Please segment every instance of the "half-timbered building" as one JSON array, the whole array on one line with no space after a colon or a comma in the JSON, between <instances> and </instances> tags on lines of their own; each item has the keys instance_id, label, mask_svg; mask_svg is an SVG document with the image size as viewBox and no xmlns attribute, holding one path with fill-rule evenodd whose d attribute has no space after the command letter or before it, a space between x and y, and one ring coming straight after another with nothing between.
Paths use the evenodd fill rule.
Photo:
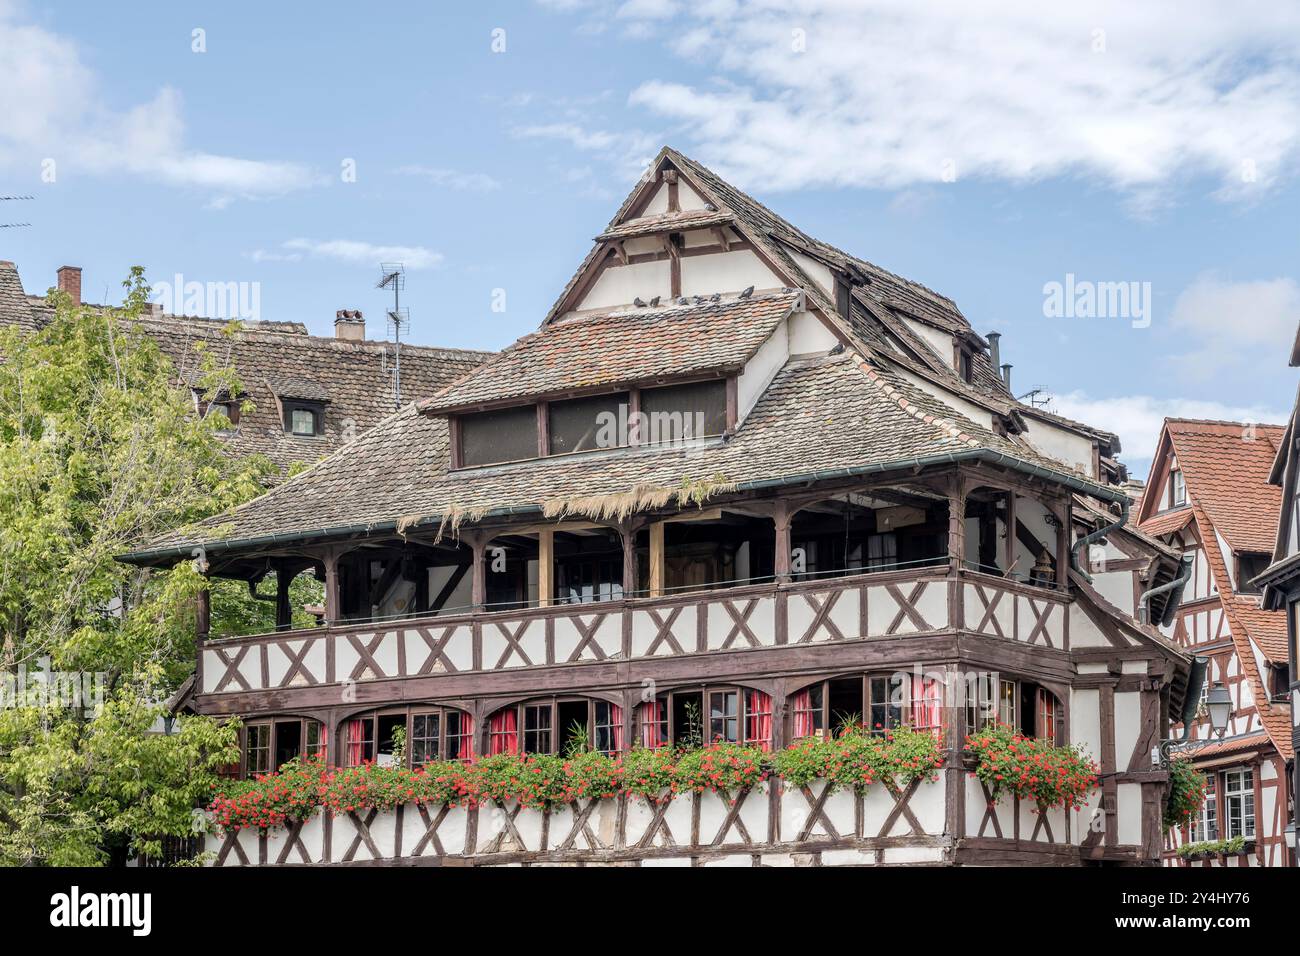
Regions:
<instances>
[{"instance_id":1,"label":"half-timbered building","mask_svg":"<svg viewBox=\"0 0 1300 956\"><path fill-rule=\"evenodd\" d=\"M1296 797L1300 790L1300 771L1293 754L1300 748L1300 505L1300 477L1296 474L1300 466L1300 394L1280 441L1268 481L1280 490L1280 499L1276 534L1269 567L1255 579L1254 585L1263 589L1263 605L1266 610L1284 615L1287 650L1280 653L1287 663L1286 688L1290 703L1291 760L1289 765L1291 784L1290 831L1288 839L1293 861L1297 860L1295 840L1296 824L1300 817ZM1298 332L1289 361L1290 367L1300 367L1300 332Z\"/></svg>"},{"instance_id":2,"label":"half-timbered building","mask_svg":"<svg viewBox=\"0 0 1300 956\"><path fill-rule=\"evenodd\" d=\"M200 556L207 574L252 579L274 567L281 587L304 571L327 582L324 623L292 631L286 600L274 634L211 634L206 601L199 607L196 673L178 699L193 712L244 719L241 773L265 772L300 754L322 754L335 765L560 751L574 735L607 754L704 738L776 748L855 720L880 729L903 723L935 732L946 756L934 780L898 787L887 781L863 795L772 780L730 802L705 792L650 805L630 798L588 800L551 811L450 807L326 815L267 833L239 831L211 838L217 864L406 862L471 864L790 865L794 864L1157 863L1167 775L1149 759L1188 695L1189 655L1133 614L1140 606L1162 621L1178 603L1179 552L1126 526L1130 509L1114 435L1021 404L1012 395L996 337L978 335L950 299L813 239L687 157L665 148L605 229L539 328L452 385L409 405L324 461L240 509L143 545L125 560L154 567ZM963 761L963 735L996 720L1089 751L1101 768L1100 787L1080 809L1042 811L1007 796L993 801Z\"/></svg>"},{"instance_id":3,"label":"half-timbered building","mask_svg":"<svg viewBox=\"0 0 1300 956\"><path fill-rule=\"evenodd\" d=\"M1182 844L1243 838L1246 848L1236 856L1203 860L1207 865L1226 862L1232 865L1284 866L1291 862L1283 837L1292 799L1287 767L1293 756L1288 692L1286 618L1284 612L1263 609L1257 576L1272 562L1281 495L1269 479L1284 431L1273 425L1169 419L1164 424L1139 514L1139 528L1147 534L1176 544L1190 560L1190 575L1179 610L1164 630L1179 646L1209 661L1204 691L1220 683L1230 692L1234 711L1222 738L1212 733L1207 713L1202 708L1189 729L1186 753L1207 776L1208 788L1200 814L1188 825L1170 833L1169 853Z\"/></svg>"}]
</instances>

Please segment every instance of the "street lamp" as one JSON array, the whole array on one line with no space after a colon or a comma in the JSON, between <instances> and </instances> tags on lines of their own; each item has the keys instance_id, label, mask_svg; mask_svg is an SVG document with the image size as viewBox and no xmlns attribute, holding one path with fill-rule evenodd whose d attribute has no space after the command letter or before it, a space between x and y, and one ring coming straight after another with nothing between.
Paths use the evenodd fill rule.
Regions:
<instances>
[{"instance_id":1,"label":"street lamp","mask_svg":"<svg viewBox=\"0 0 1300 956\"><path fill-rule=\"evenodd\" d=\"M1215 683L1207 696L1206 704L1212 728L1217 737L1222 738L1226 732L1233 708L1231 696L1229 692L1222 683Z\"/></svg>"}]
</instances>

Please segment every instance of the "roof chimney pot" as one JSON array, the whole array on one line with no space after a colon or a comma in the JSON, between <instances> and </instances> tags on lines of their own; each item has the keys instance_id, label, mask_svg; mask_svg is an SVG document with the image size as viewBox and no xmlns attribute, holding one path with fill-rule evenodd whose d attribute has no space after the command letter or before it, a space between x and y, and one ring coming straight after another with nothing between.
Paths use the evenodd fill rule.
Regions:
<instances>
[{"instance_id":1,"label":"roof chimney pot","mask_svg":"<svg viewBox=\"0 0 1300 956\"><path fill-rule=\"evenodd\" d=\"M361 310L350 310L345 309L336 311L335 326L335 337L340 340L355 341L363 341L365 337L365 321Z\"/></svg>"},{"instance_id":2,"label":"roof chimney pot","mask_svg":"<svg viewBox=\"0 0 1300 956\"><path fill-rule=\"evenodd\" d=\"M1001 368L1003 380L1006 387L1009 392L1011 389L1011 371L1013 367L1011 364L1002 364Z\"/></svg>"},{"instance_id":3,"label":"roof chimney pot","mask_svg":"<svg viewBox=\"0 0 1300 956\"><path fill-rule=\"evenodd\" d=\"M77 306L81 305L81 285L82 271L81 267L70 266L64 265L57 270L57 286L60 291L66 293L71 298L73 305Z\"/></svg>"},{"instance_id":4,"label":"roof chimney pot","mask_svg":"<svg viewBox=\"0 0 1300 956\"><path fill-rule=\"evenodd\" d=\"M991 362L994 368L999 368L1000 364L1000 343L1001 333L995 332L989 332L986 337L989 344Z\"/></svg>"}]
</instances>

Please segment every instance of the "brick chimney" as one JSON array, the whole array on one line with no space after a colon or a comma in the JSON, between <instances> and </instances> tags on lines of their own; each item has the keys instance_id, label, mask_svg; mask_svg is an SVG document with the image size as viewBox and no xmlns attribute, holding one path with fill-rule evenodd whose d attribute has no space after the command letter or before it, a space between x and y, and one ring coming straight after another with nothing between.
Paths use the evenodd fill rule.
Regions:
<instances>
[{"instance_id":1,"label":"brick chimney","mask_svg":"<svg viewBox=\"0 0 1300 956\"><path fill-rule=\"evenodd\" d=\"M57 284L59 290L69 295L74 305L81 305L81 285L82 271L81 267L69 266L64 265L57 270Z\"/></svg>"},{"instance_id":2,"label":"brick chimney","mask_svg":"<svg viewBox=\"0 0 1300 956\"><path fill-rule=\"evenodd\" d=\"M344 310L336 311L335 328L335 337L342 340L361 341L365 339L365 321L361 310Z\"/></svg>"}]
</instances>

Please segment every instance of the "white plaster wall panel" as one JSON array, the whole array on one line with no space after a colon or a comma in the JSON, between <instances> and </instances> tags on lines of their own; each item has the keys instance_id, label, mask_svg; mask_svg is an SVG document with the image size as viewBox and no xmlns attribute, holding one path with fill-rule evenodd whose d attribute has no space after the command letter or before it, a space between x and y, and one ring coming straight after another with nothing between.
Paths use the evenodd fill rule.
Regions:
<instances>
[{"instance_id":1,"label":"white plaster wall panel","mask_svg":"<svg viewBox=\"0 0 1300 956\"><path fill-rule=\"evenodd\" d=\"M954 344L952 335L905 315L903 320L913 333L917 335L928 344L939 360L949 367L953 369Z\"/></svg>"},{"instance_id":2,"label":"white plaster wall panel","mask_svg":"<svg viewBox=\"0 0 1300 956\"><path fill-rule=\"evenodd\" d=\"M943 849L938 847L916 847L886 847L883 851L883 861L885 865L897 865L935 863L943 862Z\"/></svg>"},{"instance_id":3,"label":"white plaster wall panel","mask_svg":"<svg viewBox=\"0 0 1300 956\"><path fill-rule=\"evenodd\" d=\"M701 865L705 867L753 867L753 858L749 855L739 854L716 857L709 857L705 858L701 861Z\"/></svg>"},{"instance_id":4,"label":"white plaster wall panel","mask_svg":"<svg viewBox=\"0 0 1300 956\"><path fill-rule=\"evenodd\" d=\"M267 642L267 681L269 687L277 687L282 684L289 667L289 659L277 643ZM296 654L302 647L303 641L286 642L290 650ZM305 679L299 675L295 683L305 683Z\"/></svg>"},{"instance_id":5,"label":"white plaster wall panel","mask_svg":"<svg viewBox=\"0 0 1300 956\"><path fill-rule=\"evenodd\" d=\"M826 850L821 853L821 864L828 867L851 866L870 866L877 865L878 859L876 850L856 849L839 849L837 850Z\"/></svg>"},{"instance_id":6,"label":"white plaster wall panel","mask_svg":"<svg viewBox=\"0 0 1300 956\"><path fill-rule=\"evenodd\" d=\"M743 422L780 369L784 366L788 358L788 336L786 332L787 319L778 324L774 331L746 363L737 381L737 400L738 424Z\"/></svg>"},{"instance_id":7,"label":"white plaster wall panel","mask_svg":"<svg viewBox=\"0 0 1300 956\"><path fill-rule=\"evenodd\" d=\"M637 657L647 656L661 628L649 611L633 611L632 644L632 656ZM684 604L669 627L669 631L684 653L692 653L696 647L696 606ZM676 653L666 637L653 649L653 656L670 656ZM666 625L675 608L664 608L656 612Z\"/></svg>"},{"instance_id":8,"label":"white plaster wall panel","mask_svg":"<svg viewBox=\"0 0 1300 956\"><path fill-rule=\"evenodd\" d=\"M251 645L239 666L238 671L252 688L261 688L265 686L263 682L260 663L260 653L257 645ZM238 682L232 682L231 689L238 689Z\"/></svg>"},{"instance_id":9,"label":"white plaster wall panel","mask_svg":"<svg viewBox=\"0 0 1300 956\"><path fill-rule=\"evenodd\" d=\"M1133 783L1120 783L1117 788L1117 829L1119 844L1124 845L1139 845L1142 841L1142 800L1141 785Z\"/></svg>"},{"instance_id":10,"label":"white plaster wall panel","mask_svg":"<svg viewBox=\"0 0 1300 956\"><path fill-rule=\"evenodd\" d=\"M1100 692L1096 689L1080 688L1070 690L1070 729L1071 743L1083 747L1093 759L1099 759L1101 750Z\"/></svg>"},{"instance_id":11,"label":"white plaster wall panel","mask_svg":"<svg viewBox=\"0 0 1300 956\"><path fill-rule=\"evenodd\" d=\"M590 628L600 615L593 614L570 617L556 617L554 622L555 658L557 663L568 662L583 639L582 631L577 627L580 620L583 629ZM594 643L599 649L600 653L588 642L578 659L583 660L600 660L602 652L605 658L621 653L621 636L622 622L620 613L607 613L596 629Z\"/></svg>"},{"instance_id":12,"label":"white plaster wall panel","mask_svg":"<svg viewBox=\"0 0 1300 956\"><path fill-rule=\"evenodd\" d=\"M917 818L925 834L938 835L943 833L946 823L946 793L941 774L937 779L922 783L910 800L909 807Z\"/></svg>"},{"instance_id":13,"label":"white plaster wall panel","mask_svg":"<svg viewBox=\"0 0 1300 956\"><path fill-rule=\"evenodd\" d=\"M673 842L679 845L687 845L691 844L692 832L693 801L688 797L672 800L665 811L664 820L667 831L671 834Z\"/></svg>"},{"instance_id":14,"label":"white plaster wall panel","mask_svg":"<svg viewBox=\"0 0 1300 956\"><path fill-rule=\"evenodd\" d=\"M943 583L927 582L916 603L917 610L928 625L930 629L941 629L948 627L948 608L946 587Z\"/></svg>"},{"instance_id":15,"label":"white plaster wall panel","mask_svg":"<svg viewBox=\"0 0 1300 956\"><path fill-rule=\"evenodd\" d=\"M782 281L750 250L744 249L710 255L684 257L680 260L682 296L709 295L716 292L728 293L738 292L751 285L758 289L782 286Z\"/></svg>"},{"instance_id":16,"label":"white plaster wall panel","mask_svg":"<svg viewBox=\"0 0 1300 956\"><path fill-rule=\"evenodd\" d=\"M724 601L715 601L707 606L708 649L722 649L726 645L732 649L752 646L742 630L731 638L731 644L727 645L728 638L738 625ZM751 600L754 605L744 623L763 647L775 645L774 602L769 596L755 599L740 599L731 603L732 609L743 618Z\"/></svg>"},{"instance_id":17,"label":"white plaster wall panel","mask_svg":"<svg viewBox=\"0 0 1300 956\"><path fill-rule=\"evenodd\" d=\"M834 276L829 267L807 255L787 245L782 244L783 248L799 266L821 289L833 302L836 296Z\"/></svg>"},{"instance_id":18,"label":"white plaster wall panel","mask_svg":"<svg viewBox=\"0 0 1300 956\"><path fill-rule=\"evenodd\" d=\"M1105 826L1104 815L1100 809L1102 795L1100 790L1094 790L1085 799L1081 801L1079 810L1070 809L1070 828L1071 842L1080 846L1096 828L1098 832L1104 833Z\"/></svg>"},{"instance_id":19,"label":"white plaster wall panel","mask_svg":"<svg viewBox=\"0 0 1300 956\"><path fill-rule=\"evenodd\" d=\"M646 218L668 212L668 184L660 183L652 194L646 205L639 215ZM681 196L681 184L678 188L679 196L679 205Z\"/></svg>"},{"instance_id":20,"label":"white plaster wall panel","mask_svg":"<svg viewBox=\"0 0 1300 956\"><path fill-rule=\"evenodd\" d=\"M683 179L679 177L678 192L678 205L684 211L703 209L707 206L705 199L698 193Z\"/></svg>"},{"instance_id":21,"label":"white plaster wall panel","mask_svg":"<svg viewBox=\"0 0 1300 956\"><path fill-rule=\"evenodd\" d=\"M1141 694L1136 691L1121 691L1114 694L1115 708L1115 751L1117 763L1124 764L1132 753L1142 731L1141 712Z\"/></svg>"},{"instance_id":22,"label":"white plaster wall panel","mask_svg":"<svg viewBox=\"0 0 1300 956\"><path fill-rule=\"evenodd\" d=\"M969 774L965 778L965 835L972 837L978 836L981 824L984 819L987 808L987 801L978 780Z\"/></svg>"},{"instance_id":23,"label":"white plaster wall panel","mask_svg":"<svg viewBox=\"0 0 1300 956\"><path fill-rule=\"evenodd\" d=\"M993 417L990 411L970 402L918 375L902 368L896 368L895 372L900 375L911 384L920 389L958 413L985 428L993 429Z\"/></svg>"},{"instance_id":24,"label":"white plaster wall panel","mask_svg":"<svg viewBox=\"0 0 1300 956\"><path fill-rule=\"evenodd\" d=\"M658 296L666 298L670 295L670 264L666 259L647 262L607 267L578 304L577 311L612 308L631 304L634 298L639 297L645 300Z\"/></svg>"},{"instance_id":25,"label":"white plaster wall panel","mask_svg":"<svg viewBox=\"0 0 1300 956\"><path fill-rule=\"evenodd\" d=\"M787 606L787 615L789 640L793 643L802 640L812 626L817 617L818 611L814 609L814 603L824 607L826 602L831 602L825 619L807 640L814 643L835 639L835 634L827 621L846 639L853 639L861 636L860 611L860 591L856 589L844 589L839 591L819 592L805 592L790 594Z\"/></svg>"},{"instance_id":26,"label":"white plaster wall panel","mask_svg":"<svg viewBox=\"0 0 1300 956\"><path fill-rule=\"evenodd\" d=\"M838 340L828 327L813 313L805 311L793 313L788 321L788 350L791 355L806 355L826 352L835 347Z\"/></svg>"},{"instance_id":27,"label":"white plaster wall panel","mask_svg":"<svg viewBox=\"0 0 1300 956\"><path fill-rule=\"evenodd\" d=\"M1096 626L1079 607L1076 601L1069 606L1070 622L1069 620L1071 648L1076 649L1094 647L1108 647L1109 643Z\"/></svg>"},{"instance_id":28,"label":"white plaster wall panel","mask_svg":"<svg viewBox=\"0 0 1300 956\"><path fill-rule=\"evenodd\" d=\"M1003 592L993 587L983 587L983 598L974 583L966 583L963 590L963 600L966 626L971 630L990 636L1012 637L1014 630L1014 596L1008 592ZM991 607L984 606L986 599Z\"/></svg>"},{"instance_id":29,"label":"white plaster wall panel","mask_svg":"<svg viewBox=\"0 0 1300 956\"><path fill-rule=\"evenodd\" d=\"M1121 662L1121 673L1126 674L1146 674L1148 669L1147 661L1143 660L1129 660Z\"/></svg>"},{"instance_id":30,"label":"white plaster wall panel","mask_svg":"<svg viewBox=\"0 0 1300 956\"><path fill-rule=\"evenodd\" d=\"M202 653L202 692L207 693L213 693L224 675L226 666L216 651L204 649Z\"/></svg>"},{"instance_id":31,"label":"white plaster wall panel","mask_svg":"<svg viewBox=\"0 0 1300 956\"><path fill-rule=\"evenodd\" d=\"M1016 615L1016 636L1018 640L1059 649L1064 648L1064 628L1065 606L1048 599L1039 599L1017 594L1015 598L1017 606Z\"/></svg>"},{"instance_id":32,"label":"white plaster wall panel","mask_svg":"<svg viewBox=\"0 0 1300 956\"><path fill-rule=\"evenodd\" d=\"M1111 572L1094 574L1093 586L1106 600L1129 616L1133 616L1135 611L1135 601L1132 571L1113 571Z\"/></svg>"},{"instance_id":33,"label":"white plaster wall panel","mask_svg":"<svg viewBox=\"0 0 1300 956\"><path fill-rule=\"evenodd\" d=\"M655 254L661 253L664 249L662 236L645 236L643 237L633 237L623 240L624 250L628 255Z\"/></svg>"},{"instance_id":34,"label":"white plaster wall panel","mask_svg":"<svg viewBox=\"0 0 1300 956\"><path fill-rule=\"evenodd\" d=\"M659 857L657 858L648 858L641 861L641 867L691 867L693 863L690 857Z\"/></svg>"},{"instance_id":35,"label":"white plaster wall panel","mask_svg":"<svg viewBox=\"0 0 1300 956\"><path fill-rule=\"evenodd\" d=\"M1072 431L1037 419L1027 418L1028 431L1025 437L1031 446L1048 456L1071 466L1093 478L1097 477L1093 459L1093 445L1091 440Z\"/></svg>"}]
</instances>

